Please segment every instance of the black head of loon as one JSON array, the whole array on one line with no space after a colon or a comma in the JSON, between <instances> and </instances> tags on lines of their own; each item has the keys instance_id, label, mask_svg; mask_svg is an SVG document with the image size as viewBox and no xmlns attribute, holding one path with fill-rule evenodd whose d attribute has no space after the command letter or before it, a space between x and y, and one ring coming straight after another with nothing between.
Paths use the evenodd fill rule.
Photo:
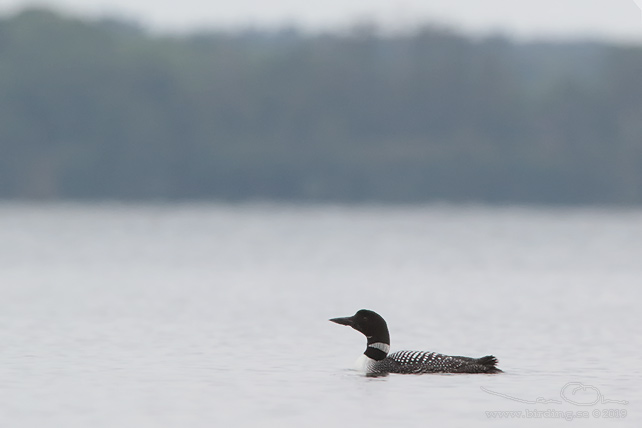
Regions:
<instances>
[{"instance_id":1,"label":"black head of loon","mask_svg":"<svg viewBox=\"0 0 642 428\"><path fill-rule=\"evenodd\" d=\"M375 360L382 360L387 356L390 345L390 336L386 321L378 314L371 310L361 309L354 315L350 317L333 318L329 320L338 324L349 326L365 335L367 339L368 346L364 354Z\"/></svg>"}]
</instances>

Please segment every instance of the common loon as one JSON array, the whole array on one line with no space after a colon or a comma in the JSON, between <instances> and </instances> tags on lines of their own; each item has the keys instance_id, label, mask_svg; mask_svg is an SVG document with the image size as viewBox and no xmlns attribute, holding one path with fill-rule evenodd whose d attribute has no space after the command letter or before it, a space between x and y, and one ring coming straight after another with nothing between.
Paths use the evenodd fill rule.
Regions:
<instances>
[{"instance_id":1,"label":"common loon","mask_svg":"<svg viewBox=\"0 0 642 428\"><path fill-rule=\"evenodd\" d=\"M388 355L390 347L390 338L387 324L381 316L370 310L361 309L354 316L330 319L333 323L349 326L365 335L367 339L367 347L364 353L357 361L357 368L366 374L371 376L384 375L388 373L418 374L423 373L502 373L500 369L496 367L498 360L492 355L479 358L474 358L458 356L448 356L432 352L414 351L399 351Z\"/></svg>"}]
</instances>

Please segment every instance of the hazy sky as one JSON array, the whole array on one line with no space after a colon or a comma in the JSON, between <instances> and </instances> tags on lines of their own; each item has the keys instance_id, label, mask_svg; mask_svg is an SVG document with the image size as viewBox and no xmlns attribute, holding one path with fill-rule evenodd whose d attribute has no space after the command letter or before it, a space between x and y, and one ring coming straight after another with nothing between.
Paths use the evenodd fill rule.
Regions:
<instances>
[{"instance_id":1,"label":"hazy sky","mask_svg":"<svg viewBox=\"0 0 642 428\"><path fill-rule=\"evenodd\" d=\"M422 22L434 22L448 25L475 34L484 34L497 31L522 38L589 37L642 43L642 0L373 0L325 0L314 2L302 0L0 0L0 11L12 11L28 5L50 5L62 10L94 16L104 14L120 16L137 20L154 29L180 31L203 27L294 24L304 27L316 29L343 27L354 21L367 20L376 21L386 28L407 28Z\"/></svg>"}]
</instances>

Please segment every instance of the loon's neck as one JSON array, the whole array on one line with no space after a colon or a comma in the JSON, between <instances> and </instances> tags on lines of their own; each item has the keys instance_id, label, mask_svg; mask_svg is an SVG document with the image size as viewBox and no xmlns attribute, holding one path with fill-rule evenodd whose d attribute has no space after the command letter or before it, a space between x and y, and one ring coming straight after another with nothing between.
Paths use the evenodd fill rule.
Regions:
<instances>
[{"instance_id":1,"label":"loon's neck","mask_svg":"<svg viewBox=\"0 0 642 428\"><path fill-rule=\"evenodd\" d=\"M372 342L371 343L369 339L368 345L364 353L364 355L371 359L378 361L385 359L388 354L390 347L389 343L385 343L380 341L376 342Z\"/></svg>"},{"instance_id":2,"label":"loon's neck","mask_svg":"<svg viewBox=\"0 0 642 428\"><path fill-rule=\"evenodd\" d=\"M366 356L377 361L385 359L389 352L390 348L390 336L387 327L384 323L384 328L379 330L375 335L369 336L366 335L367 339L367 347L364 353Z\"/></svg>"}]
</instances>

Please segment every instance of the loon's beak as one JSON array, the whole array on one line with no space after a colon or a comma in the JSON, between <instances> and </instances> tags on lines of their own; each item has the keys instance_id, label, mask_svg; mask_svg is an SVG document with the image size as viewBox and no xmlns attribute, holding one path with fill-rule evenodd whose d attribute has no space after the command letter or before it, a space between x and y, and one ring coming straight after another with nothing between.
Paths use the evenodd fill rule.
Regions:
<instances>
[{"instance_id":1,"label":"loon's beak","mask_svg":"<svg viewBox=\"0 0 642 428\"><path fill-rule=\"evenodd\" d=\"M353 327L354 323L353 317L341 317L339 318L335 318L328 320L335 323Z\"/></svg>"}]
</instances>

